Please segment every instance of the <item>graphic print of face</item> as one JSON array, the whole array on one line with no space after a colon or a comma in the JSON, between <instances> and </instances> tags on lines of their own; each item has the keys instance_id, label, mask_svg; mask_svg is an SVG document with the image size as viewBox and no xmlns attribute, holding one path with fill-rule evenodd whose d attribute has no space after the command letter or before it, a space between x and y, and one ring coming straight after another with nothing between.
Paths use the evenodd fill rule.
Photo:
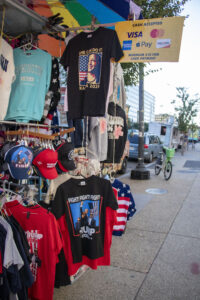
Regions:
<instances>
[{"instance_id":1,"label":"graphic print of face","mask_svg":"<svg viewBox=\"0 0 200 300\"><path fill-rule=\"evenodd\" d=\"M93 71L97 63L96 59L96 55L95 54L91 54L89 57L88 66L88 72L92 72L92 69Z\"/></svg>"}]
</instances>

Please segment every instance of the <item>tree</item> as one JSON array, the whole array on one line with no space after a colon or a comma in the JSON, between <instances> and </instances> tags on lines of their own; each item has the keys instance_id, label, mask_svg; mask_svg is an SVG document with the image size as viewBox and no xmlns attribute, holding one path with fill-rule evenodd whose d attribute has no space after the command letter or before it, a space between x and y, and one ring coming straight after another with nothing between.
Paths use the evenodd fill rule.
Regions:
<instances>
[{"instance_id":1,"label":"tree","mask_svg":"<svg viewBox=\"0 0 200 300\"><path fill-rule=\"evenodd\" d=\"M179 99L172 100L171 103L175 105L176 119L178 122L178 126L180 131L184 133L188 132L188 129L192 126L194 117L196 117L198 111L195 105L199 102L200 98L190 99L190 95L187 93L187 89L183 87L177 87L176 89L177 91L177 95L175 96Z\"/></svg>"},{"instance_id":2,"label":"tree","mask_svg":"<svg viewBox=\"0 0 200 300\"><path fill-rule=\"evenodd\" d=\"M142 8L142 14L144 19L167 17L178 16L183 10L184 5L190 0L138 0L134 0L135 4L136 4ZM139 80L139 64L137 63L121 63L123 69L125 85L128 86L135 84L134 85L138 84ZM160 70L157 69L154 69L144 72L144 76L146 76L150 73L156 72ZM144 64L145 67L148 64Z\"/></svg>"}]
</instances>

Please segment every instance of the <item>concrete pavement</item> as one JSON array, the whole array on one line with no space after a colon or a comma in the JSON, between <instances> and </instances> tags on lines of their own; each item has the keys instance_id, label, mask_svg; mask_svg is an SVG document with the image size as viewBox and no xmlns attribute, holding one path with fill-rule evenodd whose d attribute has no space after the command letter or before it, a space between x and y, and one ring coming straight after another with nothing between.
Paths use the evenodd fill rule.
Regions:
<instances>
[{"instance_id":1,"label":"concrete pavement","mask_svg":"<svg viewBox=\"0 0 200 300\"><path fill-rule=\"evenodd\" d=\"M150 168L151 176L150 180L132 180L128 177L124 176L120 180L130 185L136 204L137 212L127 224L127 228L125 234L121 237L113 237L111 252L111 266L107 267L100 267L97 271L89 270L81 277L71 285L59 289L55 289L54 296L54 300L75 299L107 299L166 300L200 300L200 144L196 144L196 150L189 149L182 157L181 152L176 153L173 159L173 173L170 181L165 181L162 173L158 176L154 175L154 169ZM164 189L167 193L160 195L149 194L145 191L152 188Z\"/></svg>"}]
</instances>

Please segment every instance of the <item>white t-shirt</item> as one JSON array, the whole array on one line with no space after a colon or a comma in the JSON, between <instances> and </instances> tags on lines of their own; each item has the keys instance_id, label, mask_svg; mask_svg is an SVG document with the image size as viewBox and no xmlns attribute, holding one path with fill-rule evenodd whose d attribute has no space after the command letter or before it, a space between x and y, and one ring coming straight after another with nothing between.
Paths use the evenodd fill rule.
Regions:
<instances>
[{"instance_id":1,"label":"white t-shirt","mask_svg":"<svg viewBox=\"0 0 200 300\"><path fill-rule=\"evenodd\" d=\"M13 55L13 49L5 40L0 38L0 109L0 120L4 120L5 116L6 116L9 100L11 89L11 85L15 78L15 71Z\"/></svg>"}]
</instances>

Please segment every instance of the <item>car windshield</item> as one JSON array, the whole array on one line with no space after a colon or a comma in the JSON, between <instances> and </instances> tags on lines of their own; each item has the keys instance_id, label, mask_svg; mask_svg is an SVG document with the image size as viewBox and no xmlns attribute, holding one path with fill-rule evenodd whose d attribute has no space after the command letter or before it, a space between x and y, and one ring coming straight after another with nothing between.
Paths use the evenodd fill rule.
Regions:
<instances>
[{"instance_id":1,"label":"car windshield","mask_svg":"<svg viewBox=\"0 0 200 300\"><path fill-rule=\"evenodd\" d=\"M129 135L128 138L130 143L137 144L139 143L139 136L136 134L132 135ZM146 136L145 139L146 141Z\"/></svg>"}]
</instances>

